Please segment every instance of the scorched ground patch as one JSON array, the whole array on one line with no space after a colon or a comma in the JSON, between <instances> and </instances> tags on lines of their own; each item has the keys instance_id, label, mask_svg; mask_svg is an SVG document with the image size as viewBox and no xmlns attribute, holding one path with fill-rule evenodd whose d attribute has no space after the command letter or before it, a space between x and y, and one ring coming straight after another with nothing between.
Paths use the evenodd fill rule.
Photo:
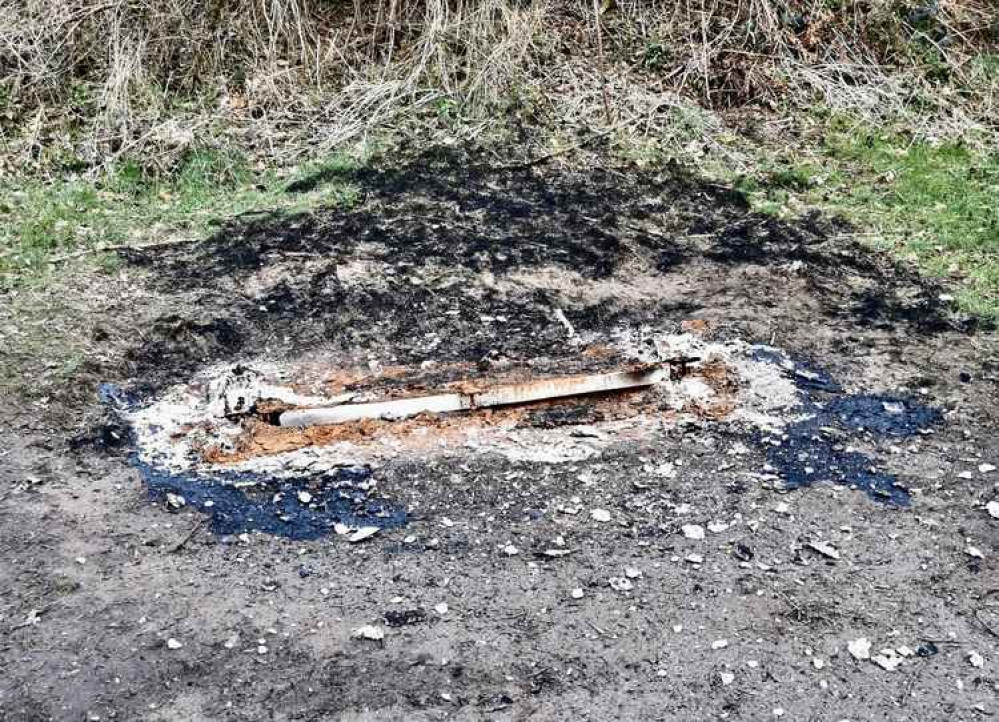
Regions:
<instances>
[{"instance_id":1,"label":"scorched ground patch","mask_svg":"<svg viewBox=\"0 0 999 722\"><path fill-rule=\"evenodd\" d=\"M94 292L108 277L81 278L79 335L94 339L72 380L31 404L13 401L0 431L0 716L12 719L389 719L768 719L780 708L785 719L971 719L996 712L992 629L999 629L994 583L999 546L996 541L996 338L954 313L936 285L850 242L847 226L814 215L787 222L752 213L734 192L673 169L494 170L488 155L450 151L354 174L361 198L355 207L289 216L260 214L230 220L208 242L124 254L121 295ZM119 451L131 432L93 401L99 380L126 388L146 410L211 381L244 362L300 397L398 398L476 379L540 378L612 371L627 363L656 361L656 343L685 336L729 350L728 364L704 363L685 379L687 408L671 406L669 389L447 418L386 421L346 432L287 430L270 423L273 406L255 418L231 398L232 445L187 457L196 429L158 437L132 418L139 454L163 440L164 497L152 506L141 473ZM347 493L352 526L406 512L406 525L365 534L291 539L268 533L209 534L204 519L236 531L278 522L326 531L325 490ZM233 503L229 519L212 519L205 510L209 492ZM764 385L744 381L748 370L771 375ZM848 652L870 646L870 660ZM196 487L173 484L195 475Z\"/></svg>"}]
</instances>

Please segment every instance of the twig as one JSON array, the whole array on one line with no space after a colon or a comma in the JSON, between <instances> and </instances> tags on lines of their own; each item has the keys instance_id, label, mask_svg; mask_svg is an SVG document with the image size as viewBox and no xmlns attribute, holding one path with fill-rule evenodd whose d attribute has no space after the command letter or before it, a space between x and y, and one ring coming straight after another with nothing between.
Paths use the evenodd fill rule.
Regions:
<instances>
[{"instance_id":1,"label":"twig","mask_svg":"<svg viewBox=\"0 0 999 722\"><path fill-rule=\"evenodd\" d=\"M999 633L987 622L981 617L982 607L980 607L975 609L974 614L976 621L988 632L993 636L999 638ZM988 591L982 596L980 600L984 606L991 595L995 594L999 594L999 589L993 589Z\"/></svg>"},{"instance_id":2,"label":"twig","mask_svg":"<svg viewBox=\"0 0 999 722\"><path fill-rule=\"evenodd\" d=\"M203 526L207 517L201 517L192 527L188 533L177 543L169 549L169 553L175 553L181 550L198 532Z\"/></svg>"},{"instance_id":3,"label":"twig","mask_svg":"<svg viewBox=\"0 0 999 722\"><path fill-rule=\"evenodd\" d=\"M604 137L629 126L637 123L651 116L665 106L678 107L678 104L662 101L651 109L627 120L622 121L588 137L579 142L558 150L528 160L515 163L494 166L493 169L502 171L527 169L547 162L554 159L577 151Z\"/></svg>"},{"instance_id":4,"label":"twig","mask_svg":"<svg viewBox=\"0 0 999 722\"><path fill-rule=\"evenodd\" d=\"M593 0L594 14L594 19L596 30L598 54L601 78L601 89L606 119L607 123L612 123L612 117L607 79L607 70L606 61L603 44L603 38L599 0Z\"/></svg>"},{"instance_id":5,"label":"twig","mask_svg":"<svg viewBox=\"0 0 999 722\"><path fill-rule=\"evenodd\" d=\"M199 242L201 238L185 238L181 239L174 239L138 245L124 244L108 244L86 248L81 250L48 259L48 263L54 264L93 253L98 253L121 250L133 250L138 251L155 248Z\"/></svg>"}]
</instances>

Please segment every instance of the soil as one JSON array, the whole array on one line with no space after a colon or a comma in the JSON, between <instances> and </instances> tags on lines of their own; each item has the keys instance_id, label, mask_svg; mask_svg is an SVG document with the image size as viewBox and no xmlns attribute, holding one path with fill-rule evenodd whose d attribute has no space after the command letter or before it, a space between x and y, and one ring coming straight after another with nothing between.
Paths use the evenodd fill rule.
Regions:
<instances>
[{"instance_id":1,"label":"soil","mask_svg":"<svg viewBox=\"0 0 999 722\"><path fill-rule=\"evenodd\" d=\"M999 528L984 506L997 497L999 354L996 333L954 313L935 283L849 240L847 225L814 215L788 222L753 213L739 194L674 168L653 172L628 167L498 170L489 155L448 149L353 174L363 199L351 209L232 218L207 242L125 255L120 292L92 301L79 329L87 354L71 381L47 386L45 400L8 398L0 454L0 720L525 720L899 720L978 719L997 714ZM170 506L129 454L130 434L99 384L144 403L217 363L292 362L329 369L328 388L386 395L517 369L548 376L614 365L608 339L620 329L696 333L778 348L816 415L770 437L755 437L720 414L668 419L656 436L613 439L592 457L549 464L486 453L400 454L348 481L398 515L397 523L356 544L333 532L308 539L212 526L203 508ZM570 404L517 411L519 423L544 431L595 423L592 411ZM903 659L892 671L850 654L846 645L863 637ZM813 483L811 465L834 467L826 482ZM353 634L369 624L385 631L380 641ZM105 282L85 276L76 287L97 289ZM320 176L288 192L331 181Z\"/></svg>"}]
</instances>

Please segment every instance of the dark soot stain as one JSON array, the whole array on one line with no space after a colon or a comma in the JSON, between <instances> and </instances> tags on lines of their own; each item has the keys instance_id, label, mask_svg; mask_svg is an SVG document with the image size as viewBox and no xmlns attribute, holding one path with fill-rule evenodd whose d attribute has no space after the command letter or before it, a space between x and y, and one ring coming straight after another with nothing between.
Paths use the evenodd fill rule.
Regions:
<instances>
[{"instance_id":1,"label":"dark soot stain","mask_svg":"<svg viewBox=\"0 0 999 722\"><path fill-rule=\"evenodd\" d=\"M795 489L821 482L829 482L859 488L875 499L903 507L911 503L910 493L898 486L895 476L877 470L875 461L864 453L848 449L843 442L845 436L858 436L869 441L912 436L940 421L940 412L909 397L871 394L841 395L841 387L822 370L808 362L794 361L789 364L780 353L768 349L757 352L756 358L785 366L791 374L805 401L810 417L788 426L782 438L759 437L765 448L768 463L780 472L788 489ZM819 400L812 395L816 391L834 395L830 400Z\"/></svg>"},{"instance_id":2,"label":"dark soot stain","mask_svg":"<svg viewBox=\"0 0 999 722\"><path fill-rule=\"evenodd\" d=\"M320 476L276 478L246 473L205 477L164 471L140 460L133 453L132 462L140 471L152 497L157 500L165 500L167 494L175 494L183 497L187 505L211 516L212 529L215 533L225 535L257 531L299 540L315 539L329 534L335 524L392 528L406 523L406 511L387 503L371 500L359 485L372 476L369 469L342 469ZM299 500L298 493L305 491L311 495L311 501L306 505ZM235 487L236 483L253 485L245 490Z\"/></svg>"},{"instance_id":3,"label":"dark soot stain","mask_svg":"<svg viewBox=\"0 0 999 722\"><path fill-rule=\"evenodd\" d=\"M129 460L139 471L152 499L165 502L169 493L184 498L184 505L210 516L212 531L221 536L257 531L299 540L315 539L329 534L336 524L390 528L406 524L407 516L405 510L391 503L370 498L363 485L372 477L369 468L344 468L318 475L278 478L252 473L223 473L207 476L171 472L139 459L133 433L128 429ZM99 389L100 399L116 419L117 412L134 408L137 400L113 384L102 384ZM305 504L299 499L299 492L307 492L312 498ZM115 428L124 428L124 424L116 423Z\"/></svg>"}]
</instances>

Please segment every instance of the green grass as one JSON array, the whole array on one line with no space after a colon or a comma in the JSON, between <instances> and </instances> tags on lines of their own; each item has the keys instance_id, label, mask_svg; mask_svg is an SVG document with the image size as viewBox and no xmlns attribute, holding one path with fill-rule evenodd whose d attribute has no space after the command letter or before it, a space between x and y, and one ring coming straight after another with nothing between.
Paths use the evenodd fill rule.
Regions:
<instances>
[{"instance_id":1,"label":"green grass","mask_svg":"<svg viewBox=\"0 0 999 722\"><path fill-rule=\"evenodd\" d=\"M275 170L258 172L238 153L207 149L190 152L169 176L151 176L135 161L127 162L96 179L70 178L52 184L31 179L0 181L0 288L45 280L52 267L52 261L75 251L107 245L148 243L175 236L202 238L227 217L251 211L295 211L323 205L349 205L358 199L358 189L339 176L362 162L341 154L285 174ZM287 186L297 178L319 174L326 180L307 193L287 193ZM116 269L115 258L94 254L99 267L110 271Z\"/></svg>"},{"instance_id":2,"label":"green grass","mask_svg":"<svg viewBox=\"0 0 999 722\"><path fill-rule=\"evenodd\" d=\"M953 143L936 144L924 141L912 141L898 133L874 130L834 119L828 125L816 152L785 157L766 166L756 177L738 180L759 210L781 216L791 216L811 206L846 216L867 233L874 242L918 263L927 272L954 281L959 304L965 311L999 320L999 151Z\"/></svg>"}]
</instances>

